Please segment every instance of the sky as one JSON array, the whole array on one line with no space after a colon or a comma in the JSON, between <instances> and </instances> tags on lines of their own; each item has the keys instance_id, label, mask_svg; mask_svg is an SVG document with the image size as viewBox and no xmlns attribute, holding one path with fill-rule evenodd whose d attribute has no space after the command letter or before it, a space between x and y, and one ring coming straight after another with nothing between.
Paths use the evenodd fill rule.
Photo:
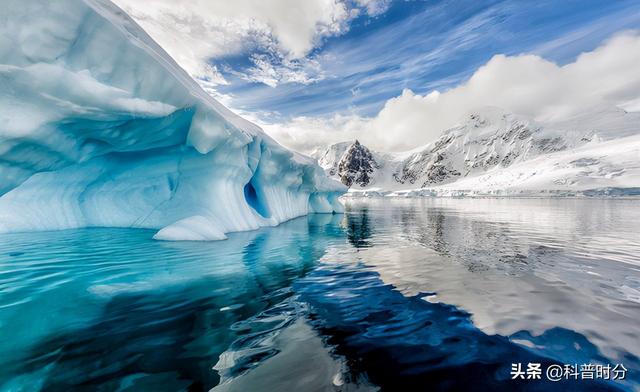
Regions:
<instances>
[{"instance_id":1,"label":"sky","mask_svg":"<svg viewBox=\"0 0 640 392\"><path fill-rule=\"evenodd\" d=\"M210 93L231 109L257 123L282 144L305 153L332 143L357 138L378 150L399 151L410 149L430 142L469 111L480 110L483 104L539 119L562 119L606 104L631 110L640 105L640 72L636 71L640 62L640 5L637 1L569 0L560 1L488 0L469 1L313 0L245 0L223 1L197 0L115 0L188 72Z\"/></svg>"}]
</instances>

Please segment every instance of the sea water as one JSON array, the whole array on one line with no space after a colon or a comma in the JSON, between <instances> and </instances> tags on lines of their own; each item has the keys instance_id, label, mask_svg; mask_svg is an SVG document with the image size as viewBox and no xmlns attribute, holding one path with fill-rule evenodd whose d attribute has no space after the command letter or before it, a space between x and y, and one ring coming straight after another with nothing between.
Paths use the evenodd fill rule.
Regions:
<instances>
[{"instance_id":1,"label":"sea water","mask_svg":"<svg viewBox=\"0 0 640 392\"><path fill-rule=\"evenodd\" d=\"M228 240L215 242L165 242L152 240L153 230L97 228L51 232L0 235L0 390L170 390L258 391L367 390L636 390L640 383L640 201L613 199L423 199L389 200L348 200L345 214L305 216L272 228L230 234ZM627 371L623 380L567 378L551 382L544 371L554 365L624 366ZM516 365L525 370L529 364L540 364L541 378L521 379L512 371Z\"/></svg>"}]
</instances>

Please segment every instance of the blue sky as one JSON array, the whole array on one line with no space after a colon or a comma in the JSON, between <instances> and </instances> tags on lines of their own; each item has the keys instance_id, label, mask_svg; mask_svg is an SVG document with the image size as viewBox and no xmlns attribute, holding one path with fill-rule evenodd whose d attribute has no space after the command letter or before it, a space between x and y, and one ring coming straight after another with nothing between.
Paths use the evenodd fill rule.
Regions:
<instances>
[{"instance_id":1,"label":"blue sky","mask_svg":"<svg viewBox=\"0 0 640 392\"><path fill-rule=\"evenodd\" d=\"M266 121L279 121L298 116L322 116L346 113L368 116L375 115L388 99L399 95L406 88L420 94L435 90L445 90L463 82L495 54L517 55L523 53L534 53L561 65L573 61L580 52L592 50L617 31L640 28L640 7L637 1L574 0L570 1L449 1L393 2L383 14L372 17L364 13L350 22L348 33L325 38L304 58L293 63L310 70L307 74L312 81L279 83L272 87L255 80L247 80L246 74L254 65L252 56L263 55L266 60L276 65L282 60L258 50L210 60L228 81L227 85L216 87L220 93L232 96L233 107L246 112L259 113Z\"/></svg>"},{"instance_id":2,"label":"blue sky","mask_svg":"<svg viewBox=\"0 0 640 392\"><path fill-rule=\"evenodd\" d=\"M287 147L306 153L329 144L357 138L374 148L391 151L408 150L435 140L443 131L459 124L466 115L490 106L537 121L557 121L595 110L640 110L640 3L636 0L439 0L417 1L371 0L235 0L231 1L205 0L116 0L203 88L233 110L260 125L269 134Z\"/></svg>"}]
</instances>

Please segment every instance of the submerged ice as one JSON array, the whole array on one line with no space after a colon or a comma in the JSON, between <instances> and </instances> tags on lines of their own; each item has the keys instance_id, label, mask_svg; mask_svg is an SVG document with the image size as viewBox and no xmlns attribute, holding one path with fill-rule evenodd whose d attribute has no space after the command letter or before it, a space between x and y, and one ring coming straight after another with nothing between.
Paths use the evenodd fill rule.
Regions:
<instances>
[{"instance_id":1,"label":"submerged ice","mask_svg":"<svg viewBox=\"0 0 640 392\"><path fill-rule=\"evenodd\" d=\"M278 223L311 212L333 212L342 209L337 199L345 188L327 177L314 160L291 152L279 145L255 125L234 114L207 94L134 22L108 0L6 0L0 21L0 232L47 230L96 226L158 228L157 239L222 240L227 232L253 229Z\"/></svg>"}]
</instances>

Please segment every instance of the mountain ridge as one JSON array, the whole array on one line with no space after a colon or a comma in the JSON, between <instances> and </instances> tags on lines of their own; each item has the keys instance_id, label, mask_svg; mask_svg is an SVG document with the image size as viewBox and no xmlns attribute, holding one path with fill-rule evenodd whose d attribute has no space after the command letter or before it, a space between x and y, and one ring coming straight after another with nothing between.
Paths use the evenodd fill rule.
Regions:
<instances>
[{"instance_id":1,"label":"mountain ridge","mask_svg":"<svg viewBox=\"0 0 640 392\"><path fill-rule=\"evenodd\" d=\"M471 113L457 126L445 131L433 142L407 152L397 153L382 153L370 150L358 141L359 148L370 151L371 162L351 162L346 151L354 146L346 142L337 143L326 149L332 154L320 154L319 164L332 177L351 187L350 195L362 191L372 191L385 193L432 188L436 190L451 192L464 185L465 191L488 194L503 191L517 193L521 191L536 192L550 191L567 192L583 191L592 188L629 188L640 187L640 160L638 132L640 117L639 113L628 113L620 109L614 109L585 114L569 120L541 122L493 108L485 108L481 111ZM365 180L357 181L335 169L338 160L345 166L370 167ZM533 188L523 182L525 173L518 180L507 176L513 176L514 167L527 172L527 178L546 179ZM620 145L602 155L602 146L614 146L621 141ZM630 157L623 165L616 157L616 149L622 152L618 158ZM548 168L541 157L557 160ZM563 165L573 165L574 173L567 173ZM533 175L529 172L537 165L542 169ZM577 159L570 159L573 153Z\"/></svg>"}]
</instances>

